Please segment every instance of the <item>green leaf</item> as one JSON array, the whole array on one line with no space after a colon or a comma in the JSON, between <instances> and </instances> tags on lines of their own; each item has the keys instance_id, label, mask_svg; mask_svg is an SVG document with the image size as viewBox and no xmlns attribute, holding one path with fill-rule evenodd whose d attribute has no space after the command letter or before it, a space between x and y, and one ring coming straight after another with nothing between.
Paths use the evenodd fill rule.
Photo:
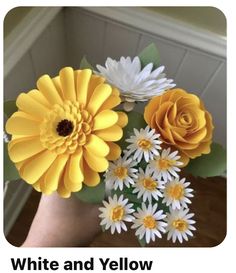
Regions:
<instances>
[{"instance_id":1,"label":"green leaf","mask_svg":"<svg viewBox=\"0 0 236 273\"><path fill-rule=\"evenodd\" d=\"M152 43L145 48L142 51L138 56L140 59L141 63L141 67L144 68L147 64L152 63L153 63L153 70L159 66L160 62L160 56L157 48L154 43Z\"/></svg>"},{"instance_id":2,"label":"green leaf","mask_svg":"<svg viewBox=\"0 0 236 273\"><path fill-rule=\"evenodd\" d=\"M4 181L9 181L16 180L20 178L19 174L14 164L10 159L8 154L7 143L4 143Z\"/></svg>"},{"instance_id":3,"label":"green leaf","mask_svg":"<svg viewBox=\"0 0 236 273\"><path fill-rule=\"evenodd\" d=\"M92 65L88 62L86 56L84 56L81 61L80 64L80 69L91 69L93 72L94 69Z\"/></svg>"},{"instance_id":4,"label":"green leaf","mask_svg":"<svg viewBox=\"0 0 236 273\"><path fill-rule=\"evenodd\" d=\"M105 184L102 180L96 187L89 187L85 185L83 185L83 187L81 191L77 192L74 193L77 198L84 202L91 203L101 203L105 196Z\"/></svg>"},{"instance_id":5,"label":"green leaf","mask_svg":"<svg viewBox=\"0 0 236 273\"><path fill-rule=\"evenodd\" d=\"M185 167L185 171L195 176L199 176L204 178L209 177L222 175L226 170L226 152L224 148L220 145L216 143L212 143L211 148L211 150L210 154L204 155L201 156L193 160L191 160L189 164Z\"/></svg>"},{"instance_id":6,"label":"green leaf","mask_svg":"<svg viewBox=\"0 0 236 273\"><path fill-rule=\"evenodd\" d=\"M128 116L128 123L126 127L125 127L123 131L123 135L122 139L118 142L118 145L120 145L123 151L126 147L127 147L128 143L124 141L132 135L134 134L134 128L138 129L145 128L147 125L144 119L142 114L137 112L132 111L127 114Z\"/></svg>"},{"instance_id":7,"label":"green leaf","mask_svg":"<svg viewBox=\"0 0 236 273\"><path fill-rule=\"evenodd\" d=\"M145 237L144 237L140 240L138 236L137 238L139 243L141 247L145 247L146 245Z\"/></svg>"},{"instance_id":8,"label":"green leaf","mask_svg":"<svg viewBox=\"0 0 236 273\"><path fill-rule=\"evenodd\" d=\"M5 101L4 104L4 112L8 119L14 112L16 112L18 110L16 105L16 101L14 100L7 100L9 101Z\"/></svg>"}]
</instances>

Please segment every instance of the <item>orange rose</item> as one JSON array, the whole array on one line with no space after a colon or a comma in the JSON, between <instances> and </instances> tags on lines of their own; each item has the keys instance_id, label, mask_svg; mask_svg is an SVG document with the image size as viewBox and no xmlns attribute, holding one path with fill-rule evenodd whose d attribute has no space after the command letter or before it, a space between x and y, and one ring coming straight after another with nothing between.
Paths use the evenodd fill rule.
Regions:
<instances>
[{"instance_id":1,"label":"orange rose","mask_svg":"<svg viewBox=\"0 0 236 273\"><path fill-rule=\"evenodd\" d=\"M162 141L180 152L182 161L185 167L188 163L190 158L192 159L204 154L210 153L210 147L212 140L212 133L213 129L212 118L209 112L207 112L202 101L195 95L188 93L181 89L172 89L161 96L153 97L145 108L144 115L145 120L150 127L155 129L159 133L161 134Z\"/></svg>"}]
</instances>

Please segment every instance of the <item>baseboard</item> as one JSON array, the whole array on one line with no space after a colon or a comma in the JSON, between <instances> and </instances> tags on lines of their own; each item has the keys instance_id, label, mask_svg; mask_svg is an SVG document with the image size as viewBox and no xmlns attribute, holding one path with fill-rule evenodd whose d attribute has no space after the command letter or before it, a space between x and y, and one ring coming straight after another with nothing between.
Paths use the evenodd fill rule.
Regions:
<instances>
[{"instance_id":1,"label":"baseboard","mask_svg":"<svg viewBox=\"0 0 236 273\"><path fill-rule=\"evenodd\" d=\"M82 7L85 9L96 14L101 15L110 19L142 30L148 33L155 35L161 36L166 39L174 41L186 46L198 49L217 56L225 58L226 56L226 38L201 28L195 27L182 21L160 14L157 15L157 13L140 7Z\"/></svg>"}]
</instances>

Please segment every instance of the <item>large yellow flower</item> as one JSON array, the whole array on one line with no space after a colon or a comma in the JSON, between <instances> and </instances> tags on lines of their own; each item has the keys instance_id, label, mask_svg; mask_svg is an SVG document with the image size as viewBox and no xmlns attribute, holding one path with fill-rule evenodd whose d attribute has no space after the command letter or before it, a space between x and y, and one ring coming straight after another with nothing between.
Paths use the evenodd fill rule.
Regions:
<instances>
[{"instance_id":1,"label":"large yellow flower","mask_svg":"<svg viewBox=\"0 0 236 273\"><path fill-rule=\"evenodd\" d=\"M118 158L121 152L120 147L113 142L120 140L123 134L122 128L127 124L127 116L122 112L116 112L111 109L120 104L119 91L105 83L105 79L96 75L92 75L92 71L88 69L74 71L70 66L62 69L57 77L51 79L48 75L41 76L37 82L38 88L27 93L21 93L16 100L18 111L13 114L7 122L6 127L7 132L13 135L8 147L10 157L19 171L21 177L38 191L49 194L57 190L61 197L69 197L71 193L81 190L83 183L89 186L96 186L100 181L99 172L104 172L108 167L108 160L114 160Z\"/></svg>"},{"instance_id":2,"label":"large yellow flower","mask_svg":"<svg viewBox=\"0 0 236 273\"><path fill-rule=\"evenodd\" d=\"M161 96L155 97L151 100L145 108L144 116L145 120L151 128L155 128L157 132L161 134L162 141L169 146L171 146L180 151L181 156L181 160L185 164L182 166L186 166L190 158L194 158L199 156L202 154L206 154L210 152L210 145L212 141L212 133L213 129L212 118L209 112L205 108L202 101L195 95L188 93L181 89L172 89Z\"/></svg>"}]
</instances>

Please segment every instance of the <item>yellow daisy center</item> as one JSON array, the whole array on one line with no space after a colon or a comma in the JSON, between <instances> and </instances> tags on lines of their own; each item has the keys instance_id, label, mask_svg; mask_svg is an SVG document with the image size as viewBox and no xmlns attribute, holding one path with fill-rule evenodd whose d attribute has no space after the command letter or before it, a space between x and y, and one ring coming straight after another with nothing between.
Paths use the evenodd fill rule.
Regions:
<instances>
[{"instance_id":1,"label":"yellow daisy center","mask_svg":"<svg viewBox=\"0 0 236 273\"><path fill-rule=\"evenodd\" d=\"M158 183L151 178L152 177L148 177L146 178L145 178L142 180L142 184L144 188L148 190L153 191L155 190L158 184Z\"/></svg>"},{"instance_id":2,"label":"yellow daisy center","mask_svg":"<svg viewBox=\"0 0 236 273\"><path fill-rule=\"evenodd\" d=\"M180 231L186 231L188 228L188 224L185 220L181 219L176 219L178 220L174 220L172 223L172 226L176 229Z\"/></svg>"},{"instance_id":3,"label":"yellow daisy center","mask_svg":"<svg viewBox=\"0 0 236 273\"><path fill-rule=\"evenodd\" d=\"M157 224L156 221L153 216L149 215L147 216L143 219L143 224L145 228L153 229L155 228Z\"/></svg>"},{"instance_id":4,"label":"yellow daisy center","mask_svg":"<svg viewBox=\"0 0 236 273\"><path fill-rule=\"evenodd\" d=\"M183 197L184 193L184 187L182 185L176 184L178 185L173 185L168 187L167 190L167 192L168 196L174 199L179 200Z\"/></svg>"},{"instance_id":5,"label":"yellow daisy center","mask_svg":"<svg viewBox=\"0 0 236 273\"><path fill-rule=\"evenodd\" d=\"M160 158L162 159L159 159L157 163L160 170L167 170L177 162L174 160L166 159Z\"/></svg>"},{"instance_id":6,"label":"yellow daisy center","mask_svg":"<svg viewBox=\"0 0 236 273\"><path fill-rule=\"evenodd\" d=\"M126 178L128 173L128 169L125 167L120 166L122 167L117 167L114 171L114 175L120 179L122 179Z\"/></svg>"},{"instance_id":7,"label":"yellow daisy center","mask_svg":"<svg viewBox=\"0 0 236 273\"><path fill-rule=\"evenodd\" d=\"M149 150L151 148L152 144L149 140L145 139L140 139L137 143L140 148L144 150Z\"/></svg>"},{"instance_id":8,"label":"yellow daisy center","mask_svg":"<svg viewBox=\"0 0 236 273\"><path fill-rule=\"evenodd\" d=\"M47 115L41 125L40 130L40 139L43 146L48 149L54 151L58 154L67 153L71 154L75 152L78 148L86 143L87 137L91 134L93 127L93 118L91 114L81 105L77 102L65 101L63 105L55 104L52 109Z\"/></svg>"},{"instance_id":9,"label":"yellow daisy center","mask_svg":"<svg viewBox=\"0 0 236 273\"><path fill-rule=\"evenodd\" d=\"M114 208L111 210L110 219L115 222L117 221L121 221L123 218L125 211L123 207L119 205L118 206Z\"/></svg>"}]
</instances>

